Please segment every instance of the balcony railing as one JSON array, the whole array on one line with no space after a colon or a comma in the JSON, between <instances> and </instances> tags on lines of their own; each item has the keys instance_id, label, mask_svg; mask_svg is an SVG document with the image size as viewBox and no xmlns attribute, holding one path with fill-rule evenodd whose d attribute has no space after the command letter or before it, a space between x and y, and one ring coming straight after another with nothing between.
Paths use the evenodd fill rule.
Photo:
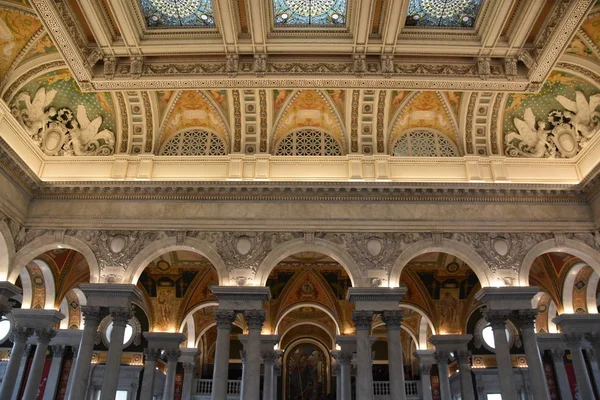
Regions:
<instances>
[{"instance_id":1,"label":"balcony railing","mask_svg":"<svg viewBox=\"0 0 600 400\"><path fill-rule=\"evenodd\" d=\"M377 381L373 383L374 394L375 400L385 400L390 398L390 386L388 381ZM407 399L420 399L420 388L419 381L405 381L405 390Z\"/></svg>"},{"instance_id":2,"label":"balcony railing","mask_svg":"<svg viewBox=\"0 0 600 400\"><path fill-rule=\"evenodd\" d=\"M211 379L196 379L194 382L194 395L210 395L212 392L212 385L213 383ZM241 391L241 380L228 380L227 395L232 396L240 395Z\"/></svg>"},{"instance_id":3,"label":"balcony railing","mask_svg":"<svg viewBox=\"0 0 600 400\"><path fill-rule=\"evenodd\" d=\"M195 398L204 398L204 396L210 396L212 389L212 379L196 379L194 382L194 396L203 396ZM390 386L388 381L378 381L373 383L374 396L375 400L386 400L390 399ZM406 381L405 384L406 395L408 400L415 400L421 398L420 389L421 388L420 381ZM229 380L228 383L227 393L228 399L234 399L239 398L241 390L241 381L237 380Z\"/></svg>"}]
</instances>

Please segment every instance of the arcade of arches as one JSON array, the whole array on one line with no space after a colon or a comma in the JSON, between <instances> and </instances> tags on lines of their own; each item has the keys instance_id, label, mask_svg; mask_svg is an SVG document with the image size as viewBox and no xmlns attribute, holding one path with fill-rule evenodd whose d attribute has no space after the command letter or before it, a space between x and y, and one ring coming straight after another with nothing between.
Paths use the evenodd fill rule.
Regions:
<instances>
[{"instance_id":1,"label":"arcade of arches","mask_svg":"<svg viewBox=\"0 0 600 400\"><path fill-rule=\"evenodd\" d=\"M600 400L600 0L0 0L0 400Z\"/></svg>"}]
</instances>

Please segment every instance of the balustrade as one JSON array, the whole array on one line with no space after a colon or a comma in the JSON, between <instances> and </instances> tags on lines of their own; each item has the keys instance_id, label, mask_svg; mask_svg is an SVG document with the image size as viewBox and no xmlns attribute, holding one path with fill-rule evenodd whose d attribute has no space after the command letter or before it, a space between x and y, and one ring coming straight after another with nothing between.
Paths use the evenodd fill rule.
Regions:
<instances>
[{"instance_id":1,"label":"balustrade","mask_svg":"<svg viewBox=\"0 0 600 400\"><path fill-rule=\"evenodd\" d=\"M195 379L194 382L194 395L209 395L212 393L212 389L213 383L212 379ZM241 380L229 380L227 387L227 395L240 395L241 391Z\"/></svg>"}]
</instances>

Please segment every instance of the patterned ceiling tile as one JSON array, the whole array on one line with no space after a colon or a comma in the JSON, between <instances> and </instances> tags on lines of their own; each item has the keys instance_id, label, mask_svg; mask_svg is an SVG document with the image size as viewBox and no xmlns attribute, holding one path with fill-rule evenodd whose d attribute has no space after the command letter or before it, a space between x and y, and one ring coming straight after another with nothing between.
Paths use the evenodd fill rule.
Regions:
<instances>
[{"instance_id":1,"label":"patterned ceiling tile","mask_svg":"<svg viewBox=\"0 0 600 400\"><path fill-rule=\"evenodd\" d=\"M140 5L148 28L161 27L214 27L215 25L213 9L211 0L139 0Z\"/></svg>"},{"instance_id":2,"label":"patterned ceiling tile","mask_svg":"<svg viewBox=\"0 0 600 400\"><path fill-rule=\"evenodd\" d=\"M303 25L307 26L316 25L344 25L346 22L347 4L347 0L274 0L273 5L275 24L280 26L289 25Z\"/></svg>"},{"instance_id":3,"label":"patterned ceiling tile","mask_svg":"<svg viewBox=\"0 0 600 400\"><path fill-rule=\"evenodd\" d=\"M406 26L441 27L473 27L484 0L411 0L409 6L406 22Z\"/></svg>"}]
</instances>

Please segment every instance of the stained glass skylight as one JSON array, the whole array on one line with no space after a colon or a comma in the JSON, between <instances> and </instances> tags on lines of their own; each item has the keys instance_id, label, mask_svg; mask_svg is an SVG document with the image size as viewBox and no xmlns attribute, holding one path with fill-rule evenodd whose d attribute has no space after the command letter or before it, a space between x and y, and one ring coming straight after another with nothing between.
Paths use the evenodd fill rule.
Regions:
<instances>
[{"instance_id":1,"label":"stained glass skylight","mask_svg":"<svg viewBox=\"0 0 600 400\"><path fill-rule=\"evenodd\" d=\"M410 0L406 23L407 26L437 27L473 27L484 0Z\"/></svg>"},{"instance_id":2,"label":"stained glass skylight","mask_svg":"<svg viewBox=\"0 0 600 400\"><path fill-rule=\"evenodd\" d=\"M302 25L306 26L319 25L345 25L346 21L347 7L347 0L273 0L275 24L280 26L287 25Z\"/></svg>"},{"instance_id":3,"label":"stained glass skylight","mask_svg":"<svg viewBox=\"0 0 600 400\"><path fill-rule=\"evenodd\" d=\"M215 27L212 0L139 0L144 16L146 23L149 28L158 27Z\"/></svg>"}]
</instances>

